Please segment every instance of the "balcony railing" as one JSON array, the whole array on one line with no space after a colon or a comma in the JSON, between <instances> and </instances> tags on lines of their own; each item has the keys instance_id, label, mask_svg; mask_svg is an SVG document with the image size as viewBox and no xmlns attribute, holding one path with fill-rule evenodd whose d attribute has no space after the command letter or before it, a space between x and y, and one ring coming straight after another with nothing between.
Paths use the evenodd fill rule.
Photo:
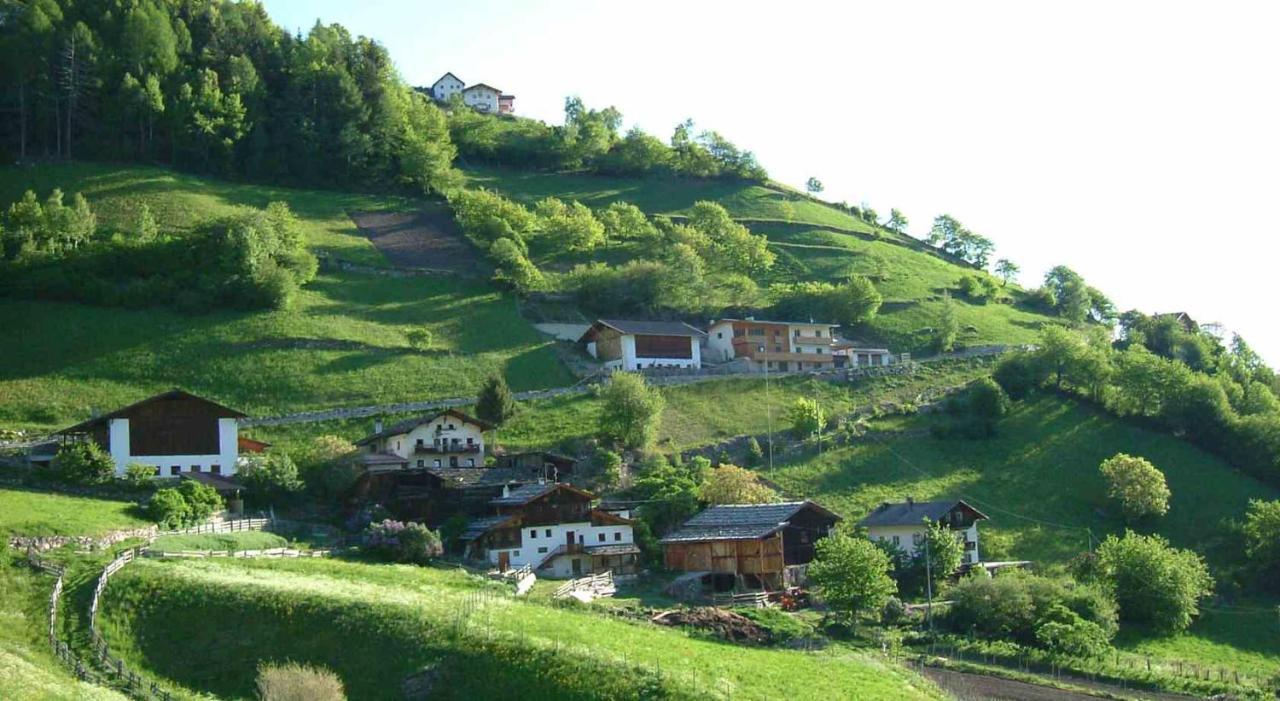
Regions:
<instances>
[{"instance_id":1,"label":"balcony railing","mask_svg":"<svg viewBox=\"0 0 1280 701\"><path fill-rule=\"evenodd\" d=\"M415 446L414 450L415 454L478 454L482 447L478 444L464 445L466 444L448 445L441 445L421 444Z\"/></svg>"}]
</instances>

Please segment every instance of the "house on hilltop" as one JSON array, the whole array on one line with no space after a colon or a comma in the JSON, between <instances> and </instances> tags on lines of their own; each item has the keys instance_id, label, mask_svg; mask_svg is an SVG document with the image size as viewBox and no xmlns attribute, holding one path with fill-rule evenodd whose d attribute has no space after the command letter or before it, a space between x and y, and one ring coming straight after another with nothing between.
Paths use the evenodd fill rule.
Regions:
<instances>
[{"instance_id":1,"label":"house on hilltop","mask_svg":"<svg viewBox=\"0 0 1280 701\"><path fill-rule=\"evenodd\" d=\"M461 95L464 103L468 106L482 112L505 114L513 113L515 96L503 92L491 86L481 83L470 86L450 72L446 72L427 90L436 101L446 102L455 95Z\"/></svg>"},{"instance_id":2,"label":"house on hilltop","mask_svg":"<svg viewBox=\"0 0 1280 701\"><path fill-rule=\"evenodd\" d=\"M502 571L527 565L537 573L553 577L574 577L610 571L618 578L636 575L639 549L634 540L631 520L621 513L596 509L597 499L593 494L564 483L535 483L512 489L504 489L503 494L489 501L495 513L469 522L461 537L467 558L484 561Z\"/></svg>"},{"instance_id":3,"label":"house on hilltop","mask_svg":"<svg viewBox=\"0 0 1280 701\"><path fill-rule=\"evenodd\" d=\"M736 359L745 359L749 369L756 371L828 370L834 367L833 345L836 325L825 323L786 321L762 321L749 316L745 319L722 319L711 322L707 336L707 352L710 359L721 363Z\"/></svg>"},{"instance_id":4,"label":"house on hilltop","mask_svg":"<svg viewBox=\"0 0 1280 701\"><path fill-rule=\"evenodd\" d=\"M357 441L356 446L360 449L359 458L368 472L391 471L413 468L472 468L484 466L484 432L494 428L489 423L454 409L448 409L439 412L401 422L384 429L379 421L375 422L374 433Z\"/></svg>"},{"instance_id":5,"label":"house on hilltop","mask_svg":"<svg viewBox=\"0 0 1280 701\"><path fill-rule=\"evenodd\" d=\"M816 503L807 500L786 503L712 506L688 520L680 528L661 539L666 567L672 570L732 575L741 588L776 590L792 586L802 577L797 567L805 565L814 559L816 541L829 534L841 517Z\"/></svg>"},{"instance_id":6,"label":"house on hilltop","mask_svg":"<svg viewBox=\"0 0 1280 701\"><path fill-rule=\"evenodd\" d=\"M33 465L48 465L61 445L81 441L93 441L112 456L117 476L123 477L129 464L139 463L153 466L157 477L179 477L187 473L205 473L228 476L236 473L240 453L239 420L246 414L180 389L174 389L55 432L51 442L34 450L29 459Z\"/></svg>"},{"instance_id":7,"label":"house on hilltop","mask_svg":"<svg viewBox=\"0 0 1280 701\"><path fill-rule=\"evenodd\" d=\"M918 502L909 497L905 502L897 503L884 502L859 522L859 526L866 528L871 539L890 543L901 549L909 556L914 554L923 543L928 523L936 523L949 527L963 544L964 552L961 564L972 565L981 562L978 546L978 533L977 522L989 518L962 500Z\"/></svg>"},{"instance_id":8,"label":"house on hilltop","mask_svg":"<svg viewBox=\"0 0 1280 701\"><path fill-rule=\"evenodd\" d=\"M639 370L647 368L675 367L696 369L701 367L701 341L707 334L683 322L615 320L599 319L578 339L591 356L602 361L605 369Z\"/></svg>"}]
</instances>

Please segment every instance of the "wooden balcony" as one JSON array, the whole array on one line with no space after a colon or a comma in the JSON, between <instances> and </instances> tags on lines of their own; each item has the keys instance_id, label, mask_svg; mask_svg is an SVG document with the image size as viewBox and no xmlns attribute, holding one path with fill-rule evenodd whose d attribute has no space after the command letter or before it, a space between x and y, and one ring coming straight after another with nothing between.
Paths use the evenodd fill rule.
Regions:
<instances>
[{"instance_id":1,"label":"wooden balcony","mask_svg":"<svg viewBox=\"0 0 1280 701\"><path fill-rule=\"evenodd\" d=\"M767 351L762 353L757 351L750 356L753 360L760 361L788 362L827 363L834 363L834 357L828 354L785 352L780 352Z\"/></svg>"},{"instance_id":2,"label":"wooden balcony","mask_svg":"<svg viewBox=\"0 0 1280 701\"><path fill-rule=\"evenodd\" d=\"M463 454L477 454L481 452L481 446L478 444L467 445L463 444L455 445L443 445L438 446L425 444L415 446L414 453L420 455Z\"/></svg>"},{"instance_id":3,"label":"wooden balcony","mask_svg":"<svg viewBox=\"0 0 1280 701\"><path fill-rule=\"evenodd\" d=\"M791 339L792 345L804 345L827 346L831 346L833 342L831 338L825 337L818 337L798 336Z\"/></svg>"}]
</instances>

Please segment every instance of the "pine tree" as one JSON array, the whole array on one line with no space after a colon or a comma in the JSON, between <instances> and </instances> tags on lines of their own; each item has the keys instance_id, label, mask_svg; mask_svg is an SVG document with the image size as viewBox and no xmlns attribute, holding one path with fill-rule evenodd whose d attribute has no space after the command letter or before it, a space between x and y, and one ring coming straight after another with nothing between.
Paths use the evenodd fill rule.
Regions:
<instances>
[{"instance_id":1,"label":"pine tree","mask_svg":"<svg viewBox=\"0 0 1280 701\"><path fill-rule=\"evenodd\" d=\"M481 419L494 425L495 429L499 428L516 413L517 407L511 391L504 378L499 374L493 374L485 383L479 395L476 407L477 416Z\"/></svg>"}]
</instances>

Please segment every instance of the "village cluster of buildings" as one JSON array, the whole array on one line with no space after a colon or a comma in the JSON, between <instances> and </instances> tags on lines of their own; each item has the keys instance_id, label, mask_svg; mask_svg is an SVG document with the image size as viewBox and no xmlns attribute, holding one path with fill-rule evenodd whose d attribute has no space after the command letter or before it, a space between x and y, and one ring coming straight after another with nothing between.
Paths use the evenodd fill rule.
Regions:
<instances>
[{"instance_id":1,"label":"village cluster of buildings","mask_svg":"<svg viewBox=\"0 0 1280 701\"><path fill-rule=\"evenodd\" d=\"M514 112L514 96L484 83L478 83L469 86L451 72L447 72L430 86L429 91L431 97L440 102L446 102L455 95L461 95L464 104L480 112L499 114L510 114Z\"/></svg>"},{"instance_id":2,"label":"village cluster of buildings","mask_svg":"<svg viewBox=\"0 0 1280 701\"><path fill-rule=\"evenodd\" d=\"M746 372L820 371L841 368L888 366L896 361L895 356L886 348L873 347L841 339L837 336L835 324L795 321L767 321L748 317L744 319L714 319L705 331L683 322L598 319L577 339L588 354L601 361L606 369L641 370L660 368L698 369L706 366L736 363Z\"/></svg>"},{"instance_id":3,"label":"village cluster of buildings","mask_svg":"<svg viewBox=\"0 0 1280 701\"><path fill-rule=\"evenodd\" d=\"M486 449L485 434L494 427L457 409L447 409L384 427L378 420L371 433L356 442L362 472L351 502L390 505L398 517L437 526L460 515L467 520L461 538L466 557L502 571L525 567L545 576L572 577L609 571L620 579L638 572L640 550L634 535L631 508L610 504L567 481L573 477L574 458L547 452L508 453ZM133 464L152 465L156 478L195 479L226 493L243 489L234 477L246 459L270 446L239 435L241 412L181 390L172 390L64 429L29 455L33 465L49 465L61 444L92 440L111 456L120 477ZM830 533L842 516L808 500L773 504L711 506L660 539L665 566L719 589L779 590L795 585L814 556L816 542ZM882 504L859 522L873 540L889 541L910 555L921 546L927 522L948 526L964 544L965 564L979 564L977 523L987 517L963 501L908 501ZM830 329L807 324L789 348L812 344ZM738 339L737 329L771 328L764 323L729 321L712 325Z\"/></svg>"}]
</instances>

